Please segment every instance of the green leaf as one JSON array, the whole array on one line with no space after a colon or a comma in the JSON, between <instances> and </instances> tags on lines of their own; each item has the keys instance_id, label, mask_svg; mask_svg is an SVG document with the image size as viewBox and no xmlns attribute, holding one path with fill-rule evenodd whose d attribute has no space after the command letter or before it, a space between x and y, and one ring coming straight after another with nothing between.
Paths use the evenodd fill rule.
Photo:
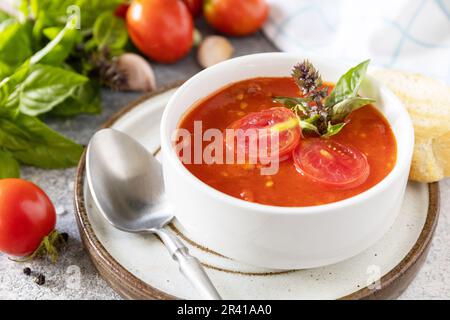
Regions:
<instances>
[{"instance_id":1,"label":"green leaf","mask_svg":"<svg viewBox=\"0 0 450 320\"><path fill-rule=\"evenodd\" d=\"M321 136L326 137L330 137L339 133L343 128L346 124L347 123L340 123L332 125L331 122L329 122L327 128L327 132Z\"/></svg>"},{"instance_id":2,"label":"green leaf","mask_svg":"<svg viewBox=\"0 0 450 320\"><path fill-rule=\"evenodd\" d=\"M31 14L35 17L34 22L32 33L34 38L38 44L42 41L42 36L43 30L49 27L63 27L65 26L70 15L67 11L69 7L76 2L73 0L61 0L57 1L51 0L26 0L30 2Z\"/></svg>"},{"instance_id":3,"label":"green leaf","mask_svg":"<svg viewBox=\"0 0 450 320\"><path fill-rule=\"evenodd\" d=\"M124 0L57 0L59 1L51 0L31 0L30 3L32 14L36 19L36 21L42 20L43 27L56 26L63 26L66 22L69 15L75 13L67 9L71 6L75 6L79 8L81 20L80 26L82 30L86 31L92 28L96 19L100 13L107 11L114 11L115 9Z\"/></svg>"},{"instance_id":4,"label":"green leaf","mask_svg":"<svg viewBox=\"0 0 450 320\"><path fill-rule=\"evenodd\" d=\"M64 168L71 167L77 164L83 151L83 147L63 136L51 129L38 119L33 117L22 114L18 114L15 118L0 118L0 144L3 148L8 150L17 160L24 164L48 169L57 168Z\"/></svg>"},{"instance_id":5,"label":"green leaf","mask_svg":"<svg viewBox=\"0 0 450 320\"><path fill-rule=\"evenodd\" d=\"M47 25L51 25L48 21L47 17L46 17L45 13L41 13L36 19L33 25L32 31L33 39L34 37L36 43L41 43L42 39L42 31Z\"/></svg>"},{"instance_id":6,"label":"green leaf","mask_svg":"<svg viewBox=\"0 0 450 320\"><path fill-rule=\"evenodd\" d=\"M0 23L1 23L12 18L9 14L1 10L0 11Z\"/></svg>"},{"instance_id":7,"label":"green leaf","mask_svg":"<svg viewBox=\"0 0 450 320\"><path fill-rule=\"evenodd\" d=\"M338 81L336 85L330 94L325 100L325 107L329 108L336 104L349 98L355 97L357 94L361 83L365 76L370 60L367 60L363 62L347 71Z\"/></svg>"},{"instance_id":8,"label":"green leaf","mask_svg":"<svg viewBox=\"0 0 450 320\"><path fill-rule=\"evenodd\" d=\"M31 116L35 116L49 111L59 104L72 94L75 88L87 82L88 78L72 71L45 65L34 65L30 73L18 89L19 91L19 110L23 113Z\"/></svg>"},{"instance_id":9,"label":"green leaf","mask_svg":"<svg viewBox=\"0 0 450 320\"><path fill-rule=\"evenodd\" d=\"M312 123L311 124L316 122L316 121L320 119L320 115L316 114L317 115L314 115L308 118L305 118L304 121L308 123Z\"/></svg>"},{"instance_id":10,"label":"green leaf","mask_svg":"<svg viewBox=\"0 0 450 320\"><path fill-rule=\"evenodd\" d=\"M370 98L352 97L353 98L348 98L336 104L332 107L331 118L332 122L340 122L344 120L350 113L368 104L375 102L375 100Z\"/></svg>"},{"instance_id":11,"label":"green leaf","mask_svg":"<svg viewBox=\"0 0 450 320\"><path fill-rule=\"evenodd\" d=\"M302 129L302 131L306 131L313 132L319 134L318 128L312 123L304 120L300 120L299 122Z\"/></svg>"},{"instance_id":12,"label":"green leaf","mask_svg":"<svg viewBox=\"0 0 450 320\"><path fill-rule=\"evenodd\" d=\"M283 104L287 107L292 108L298 105L303 106L301 107L307 106L307 105L310 100L310 99L305 98L301 98L289 97L277 96L279 97L274 97L273 101L276 102Z\"/></svg>"},{"instance_id":13,"label":"green leaf","mask_svg":"<svg viewBox=\"0 0 450 320\"><path fill-rule=\"evenodd\" d=\"M123 48L127 44L128 36L124 21L113 14L113 12L108 11L103 13L96 19L93 30L93 36L98 45L99 49L108 48L112 51L118 50Z\"/></svg>"},{"instance_id":14,"label":"green leaf","mask_svg":"<svg viewBox=\"0 0 450 320\"><path fill-rule=\"evenodd\" d=\"M29 59L18 68L16 70L12 75L3 79L0 83L0 108L4 107L10 109L18 107L18 92L16 89L20 83L22 83L27 76L30 68Z\"/></svg>"},{"instance_id":15,"label":"green leaf","mask_svg":"<svg viewBox=\"0 0 450 320\"><path fill-rule=\"evenodd\" d=\"M32 16L34 16L36 21L40 21L42 28L50 26L63 26L66 24L68 16L67 8L71 5L75 5L77 1L75 0L57 0L59 1L51 0L30 0L30 4L31 12Z\"/></svg>"},{"instance_id":16,"label":"green leaf","mask_svg":"<svg viewBox=\"0 0 450 320\"><path fill-rule=\"evenodd\" d=\"M20 176L20 169L19 164L9 152L5 150L0 149L0 179L11 178L19 178Z\"/></svg>"},{"instance_id":17,"label":"green leaf","mask_svg":"<svg viewBox=\"0 0 450 320\"><path fill-rule=\"evenodd\" d=\"M18 7L19 11L25 19L29 16L30 12L29 8L29 4L28 0L21 0L17 7Z\"/></svg>"},{"instance_id":18,"label":"green leaf","mask_svg":"<svg viewBox=\"0 0 450 320\"><path fill-rule=\"evenodd\" d=\"M38 51L34 54L33 55L30 60L30 64L33 65L38 63L54 49L62 40L67 32L72 29L72 26L73 20L69 21L68 21L64 27L45 47Z\"/></svg>"},{"instance_id":19,"label":"green leaf","mask_svg":"<svg viewBox=\"0 0 450 320\"><path fill-rule=\"evenodd\" d=\"M92 28L99 14L108 11L113 12L117 7L117 6L123 2L123 0L77 0L75 4L80 7L81 17L81 29L87 29Z\"/></svg>"},{"instance_id":20,"label":"green leaf","mask_svg":"<svg viewBox=\"0 0 450 320\"><path fill-rule=\"evenodd\" d=\"M30 66L36 64L41 60L55 48L59 43L64 36L69 27L67 23L66 28L64 28L56 35L54 39L49 42L46 46L31 56L31 58L27 60L17 69L13 75L7 77L0 81L0 108L5 106L9 109L17 108L19 107L21 88L21 83L26 79L29 74Z\"/></svg>"},{"instance_id":21,"label":"green leaf","mask_svg":"<svg viewBox=\"0 0 450 320\"><path fill-rule=\"evenodd\" d=\"M4 79L5 78L14 72L15 68L15 67L2 62L1 60L0 63L0 79Z\"/></svg>"},{"instance_id":22,"label":"green leaf","mask_svg":"<svg viewBox=\"0 0 450 320\"><path fill-rule=\"evenodd\" d=\"M81 114L99 114L101 111L100 90L100 86L97 82L90 81L76 88L72 94L68 98L58 105L52 110L49 113L50 116L63 117L70 117L75 116Z\"/></svg>"},{"instance_id":23,"label":"green leaf","mask_svg":"<svg viewBox=\"0 0 450 320\"><path fill-rule=\"evenodd\" d=\"M12 68L16 67L22 63L33 54L31 47L31 42L30 33L28 29L27 24L21 24L17 22L11 20L10 22L6 21L2 24L2 28L0 28L0 61L4 64L8 65Z\"/></svg>"},{"instance_id":24,"label":"green leaf","mask_svg":"<svg viewBox=\"0 0 450 320\"><path fill-rule=\"evenodd\" d=\"M69 28L65 33L61 40L41 61L41 63L59 66L68 58L76 44L81 41L81 34L78 30ZM55 39L62 30L62 28L58 27L51 27L43 30L44 35L51 40Z\"/></svg>"}]
</instances>

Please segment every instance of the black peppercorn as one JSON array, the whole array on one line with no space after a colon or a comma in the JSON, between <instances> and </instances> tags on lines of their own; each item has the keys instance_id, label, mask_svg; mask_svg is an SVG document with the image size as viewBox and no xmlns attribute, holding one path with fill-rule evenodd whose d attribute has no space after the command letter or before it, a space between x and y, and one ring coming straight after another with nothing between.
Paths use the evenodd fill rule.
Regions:
<instances>
[{"instance_id":1,"label":"black peppercorn","mask_svg":"<svg viewBox=\"0 0 450 320\"><path fill-rule=\"evenodd\" d=\"M62 233L61 234L61 238L63 239L65 243L67 243L69 238L68 233L64 233L66 232Z\"/></svg>"},{"instance_id":2,"label":"black peppercorn","mask_svg":"<svg viewBox=\"0 0 450 320\"><path fill-rule=\"evenodd\" d=\"M40 286L45 284L45 276L43 274L39 274L39 276L38 274L34 280L37 285L41 285Z\"/></svg>"},{"instance_id":3,"label":"black peppercorn","mask_svg":"<svg viewBox=\"0 0 450 320\"><path fill-rule=\"evenodd\" d=\"M31 274L31 269L28 267L27 267L23 269L23 273L27 276L30 276Z\"/></svg>"}]
</instances>

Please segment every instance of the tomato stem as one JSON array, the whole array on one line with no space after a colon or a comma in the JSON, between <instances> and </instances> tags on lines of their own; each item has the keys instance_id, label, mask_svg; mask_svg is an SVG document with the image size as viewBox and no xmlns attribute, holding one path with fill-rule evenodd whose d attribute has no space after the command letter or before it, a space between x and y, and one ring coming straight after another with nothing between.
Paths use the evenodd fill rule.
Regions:
<instances>
[{"instance_id":1,"label":"tomato stem","mask_svg":"<svg viewBox=\"0 0 450 320\"><path fill-rule=\"evenodd\" d=\"M16 259L17 258L9 258L10 260L21 263L30 261L39 256L44 256L44 255L49 257L52 263L56 263L58 258L58 247L66 243L65 237L57 230L55 229L43 238L40 244L35 251L31 254L25 257Z\"/></svg>"}]
</instances>

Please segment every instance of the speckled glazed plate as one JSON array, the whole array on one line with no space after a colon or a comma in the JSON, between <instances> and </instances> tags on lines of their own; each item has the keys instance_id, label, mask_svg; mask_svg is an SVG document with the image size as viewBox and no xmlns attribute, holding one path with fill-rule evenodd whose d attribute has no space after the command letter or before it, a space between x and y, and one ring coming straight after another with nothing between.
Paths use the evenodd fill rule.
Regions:
<instances>
[{"instance_id":1,"label":"speckled glazed plate","mask_svg":"<svg viewBox=\"0 0 450 320\"><path fill-rule=\"evenodd\" d=\"M194 239L187 238L178 224L170 225L183 239L189 247L192 254L200 259L219 291L225 299L362 299L395 298L403 291L414 277L425 259L437 221L439 193L438 184L422 184L409 182L402 210L392 228L378 243L359 255L340 263L315 269L278 271L259 268L231 260L204 247ZM197 294L179 272L177 265L171 258L160 241L154 235L137 235L125 233L110 226L97 210L86 185L85 174L85 160L84 155L79 164L76 179L75 198L76 216L81 236L91 258L102 276L125 298L144 299L198 299ZM110 119L105 125L125 132L138 140L152 152L158 155L159 149L159 126L162 112L168 100L176 89L176 85L146 96L130 105Z\"/></svg>"}]
</instances>

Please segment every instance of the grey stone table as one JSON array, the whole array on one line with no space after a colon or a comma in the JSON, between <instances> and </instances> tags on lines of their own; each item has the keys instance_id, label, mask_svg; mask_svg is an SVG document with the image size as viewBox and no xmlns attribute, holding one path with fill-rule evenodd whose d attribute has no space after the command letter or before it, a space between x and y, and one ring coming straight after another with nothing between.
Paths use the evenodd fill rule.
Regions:
<instances>
[{"instance_id":1,"label":"grey stone table","mask_svg":"<svg viewBox=\"0 0 450 320\"><path fill-rule=\"evenodd\" d=\"M59 214L57 228L68 233L71 239L67 248L56 265L40 260L25 265L15 263L0 254L0 298L7 299L120 299L119 295L115 293L99 275L86 253L80 239L73 212L73 194L75 169L61 170L41 170L33 168L22 168L23 178L31 180L41 186L51 197ZM429 299L450 298L450 179L440 183L441 191L441 212L440 219L428 258L420 273L400 298L405 299ZM83 144L87 144L91 136L105 120L132 100L139 97L140 93L122 93L105 90L102 92L103 112L101 116L81 116L74 119L62 120L51 120L50 125L57 130ZM154 65L158 86L162 85L185 79L200 71L193 53L174 65ZM276 49L263 35L259 34L252 37L241 39L231 39L236 49L235 56L260 52L275 51ZM29 266L34 270L44 272L48 281L45 286L39 287L21 273L24 266Z\"/></svg>"}]
</instances>

